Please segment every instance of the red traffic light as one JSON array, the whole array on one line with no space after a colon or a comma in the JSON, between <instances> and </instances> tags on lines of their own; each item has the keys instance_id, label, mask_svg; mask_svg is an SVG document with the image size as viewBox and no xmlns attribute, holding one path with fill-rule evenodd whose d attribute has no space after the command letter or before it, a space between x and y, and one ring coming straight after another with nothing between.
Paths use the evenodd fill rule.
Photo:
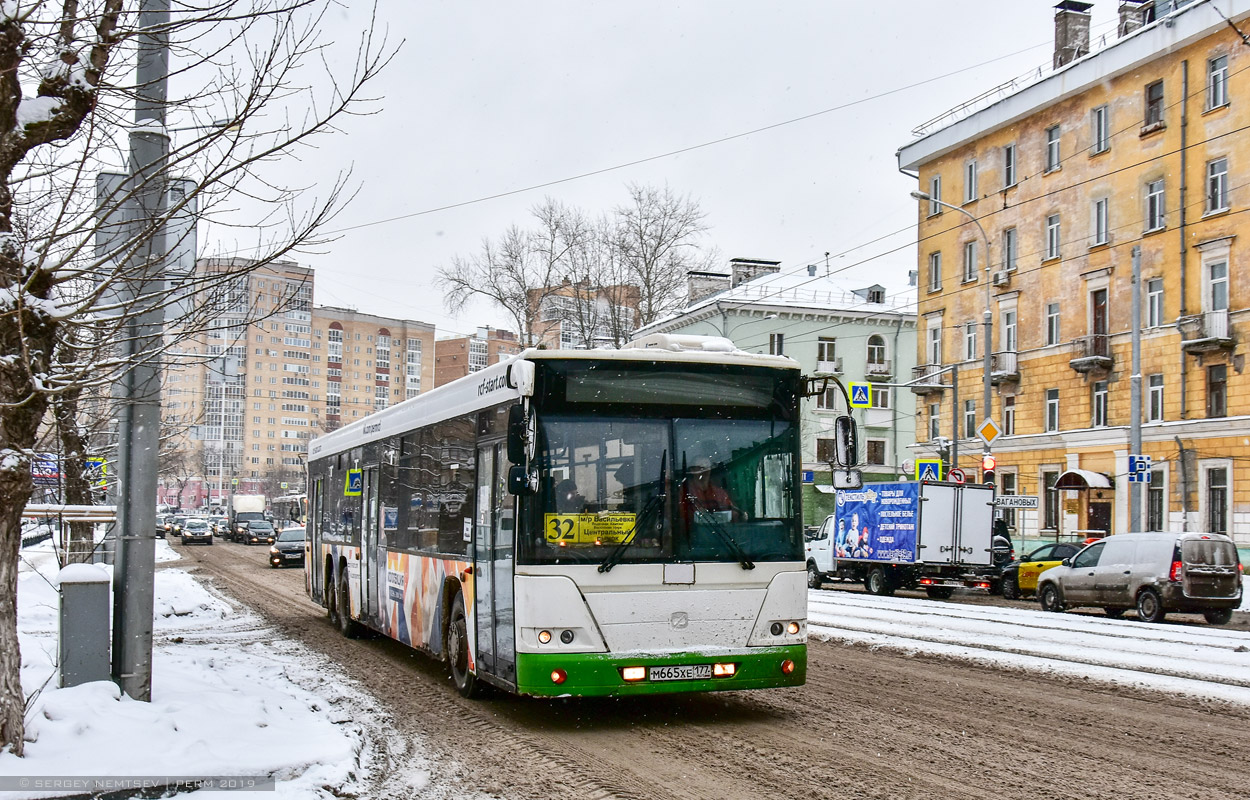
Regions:
<instances>
[{"instance_id":1,"label":"red traffic light","mask_svg":"<svg viewBox=\"0 0 1250 800\"><path fill-rule=\"evenodd\" d=\"M982 471L993 471L996 467L996 460L994 456L986 453L982 458L981 467Z\"/></svg>"}]
</instances>

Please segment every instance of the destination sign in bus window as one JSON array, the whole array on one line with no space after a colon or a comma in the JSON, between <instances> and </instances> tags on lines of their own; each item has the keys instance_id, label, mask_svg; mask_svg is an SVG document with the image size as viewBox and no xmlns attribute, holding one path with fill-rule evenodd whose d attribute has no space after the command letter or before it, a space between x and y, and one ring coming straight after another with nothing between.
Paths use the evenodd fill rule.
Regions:
<instances>
[{"instance_id":1,"label":"destination sign in bus window","mask_svg":"<svg viewBox=\"0 0 1250 800\"><path fill-rule=\"evenodd\" d=\"M545 538L550 543L614 545L632 541L636 528L636 515L632 513L584 513L580 514L546 514L544 518Z\"/></svg>"},{"instance_id":2,"label":"destination sign in bus window","mask_svg":"<svg viewBox=\"0 0 1250 800\"><path fill-rule=\"evenodd\" d=\"M570 402L589 403L601 402L651 404L701 405L767 408L773 401L776 384L775 376L768 375L672 373L600 368L592 370L569 369L567 378L565 399Z\"/></svg>"}]
</instances>

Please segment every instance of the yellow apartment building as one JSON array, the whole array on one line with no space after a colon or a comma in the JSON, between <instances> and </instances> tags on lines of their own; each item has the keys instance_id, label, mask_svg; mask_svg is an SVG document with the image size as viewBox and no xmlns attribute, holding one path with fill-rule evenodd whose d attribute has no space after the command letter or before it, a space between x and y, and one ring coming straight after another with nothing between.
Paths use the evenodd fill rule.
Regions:
<instances>
[{"instance_id":1,"label":"yellow apartment building","mask_svg":"<svg viewBox=\"0 0 1250 800\"><path fill-rule=\"evenodd\" d=\"M1090 52L1088 4L1068 0L1056 6L1055 68L1022 86L1014 81L916 129L916 138L898 150L899 169L916 177L919 192L946 205L919 198L919 253L917 455L929 456L954 435L959 439L960 466L978 478L982 446L974 433L988 411L983 406L983 348L991 347L992 418L1004 432L992 445L1000 492L1041 496L1041 509L1006 514L1018 534L1030 538L1072 537L1129 530L1129 458L1133 323L1133 250L1140 248L1142 450L1154 463L1140 496L1143 528L1227 532L1250 544L1250 377L1243 372L1250 324L1250 271L1250 38L1250 0L1178 3L1121 2L1119 36ZM981 319L989 298L993 341L987 341ZM952 371L958 371L958 395L952 389Z\"/></svg>"}]
</instances>

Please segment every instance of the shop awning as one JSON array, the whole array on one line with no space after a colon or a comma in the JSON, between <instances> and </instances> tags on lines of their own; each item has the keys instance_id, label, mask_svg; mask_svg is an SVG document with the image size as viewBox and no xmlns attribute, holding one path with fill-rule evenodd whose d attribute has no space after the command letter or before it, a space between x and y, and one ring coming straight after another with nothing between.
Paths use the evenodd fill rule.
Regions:
<instances>
[{"instance_id":1,"label":"shop awning","mask_svg":"<svg viewBox=\"0 0 1250 800\"><path fill-rule=\"evenodd\" d=\"M1071 469L1062 473L1057 480L1053 488L1057 490L1077 490L1100 489L1114 489L1111 479L1106 474L1082 469Z\"/></svg>"}]
</instances>

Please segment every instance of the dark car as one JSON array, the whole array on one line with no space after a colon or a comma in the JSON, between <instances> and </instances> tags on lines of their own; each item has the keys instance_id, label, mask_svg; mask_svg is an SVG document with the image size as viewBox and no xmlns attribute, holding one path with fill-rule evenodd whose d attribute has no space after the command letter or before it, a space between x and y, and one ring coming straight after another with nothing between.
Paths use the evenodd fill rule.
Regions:
<instances>
[{"instance_id":1,"label":"dark car","mask_svg":"<svg viewBox=\"0 0 1250 800\"><path fill-rule=\"evenodd\" d=\"M254 520L247 523L246 529L241 537L244 544L250 545L255 544L274 543L276 536L276 532L272 523L265 520Z\"/></svg>"},{"instance_id":2,"label":"dark car","mask_svg":"<svg viewBox=\"0 0 1250 800\"><path fill-rule=\"evenodd\" d=\"M170 518L166 515L157 515L155 522L155 534L156 538L166 538L167 531L166 526L166 520Z\"/></svg>"},{"instance_id":3,"label":"dark car","mask_svg":"<svg viewBox=\"0 0 1250 800\"><path fill-rule=\"evenodd\" d=\"M1031 595L1036 591L1040 574L1046 570L1061 564L1064 559L1072 557L1083 548L1083 544L1071 542L1055 542L1042 545L1024 557L1010 563L1004 568L1001 584L1003 597L1007 599L1017 599L1025 595Z\"/></svg>"},{"instance_id":4,"label":"dark car","mask_svg":"<svg viewBox=\"0 0 1250 800\"><path fill-rule=\"evenodd\" d=\"M207 521L201 518L192 518L187 520L182 529L182 542L187 545L195 543L213 545L211 527Z\"/></svg>"},{"instance_id":5,"label":"dark car","mask_svg":"<svg viewBox=\"0 0 1250 800\"><path fill-rule=\"evenodd\" d=\"M186 516L177 515L167 517L165 528L167 535L180 536L187 519Z\"/></svg>"},{"instance_id":6,"label":"dark car","mask_svg":"<svg viewBox=\"0 0 1250 800\"><path fill-rule=\"evenodd\" d=\"M269 553L269 561L272 567L277 568L290 565L304 565L306 532L304 528L289 528L279 533L277 539L271 547Z\"/></svg>"}]
</instances>

